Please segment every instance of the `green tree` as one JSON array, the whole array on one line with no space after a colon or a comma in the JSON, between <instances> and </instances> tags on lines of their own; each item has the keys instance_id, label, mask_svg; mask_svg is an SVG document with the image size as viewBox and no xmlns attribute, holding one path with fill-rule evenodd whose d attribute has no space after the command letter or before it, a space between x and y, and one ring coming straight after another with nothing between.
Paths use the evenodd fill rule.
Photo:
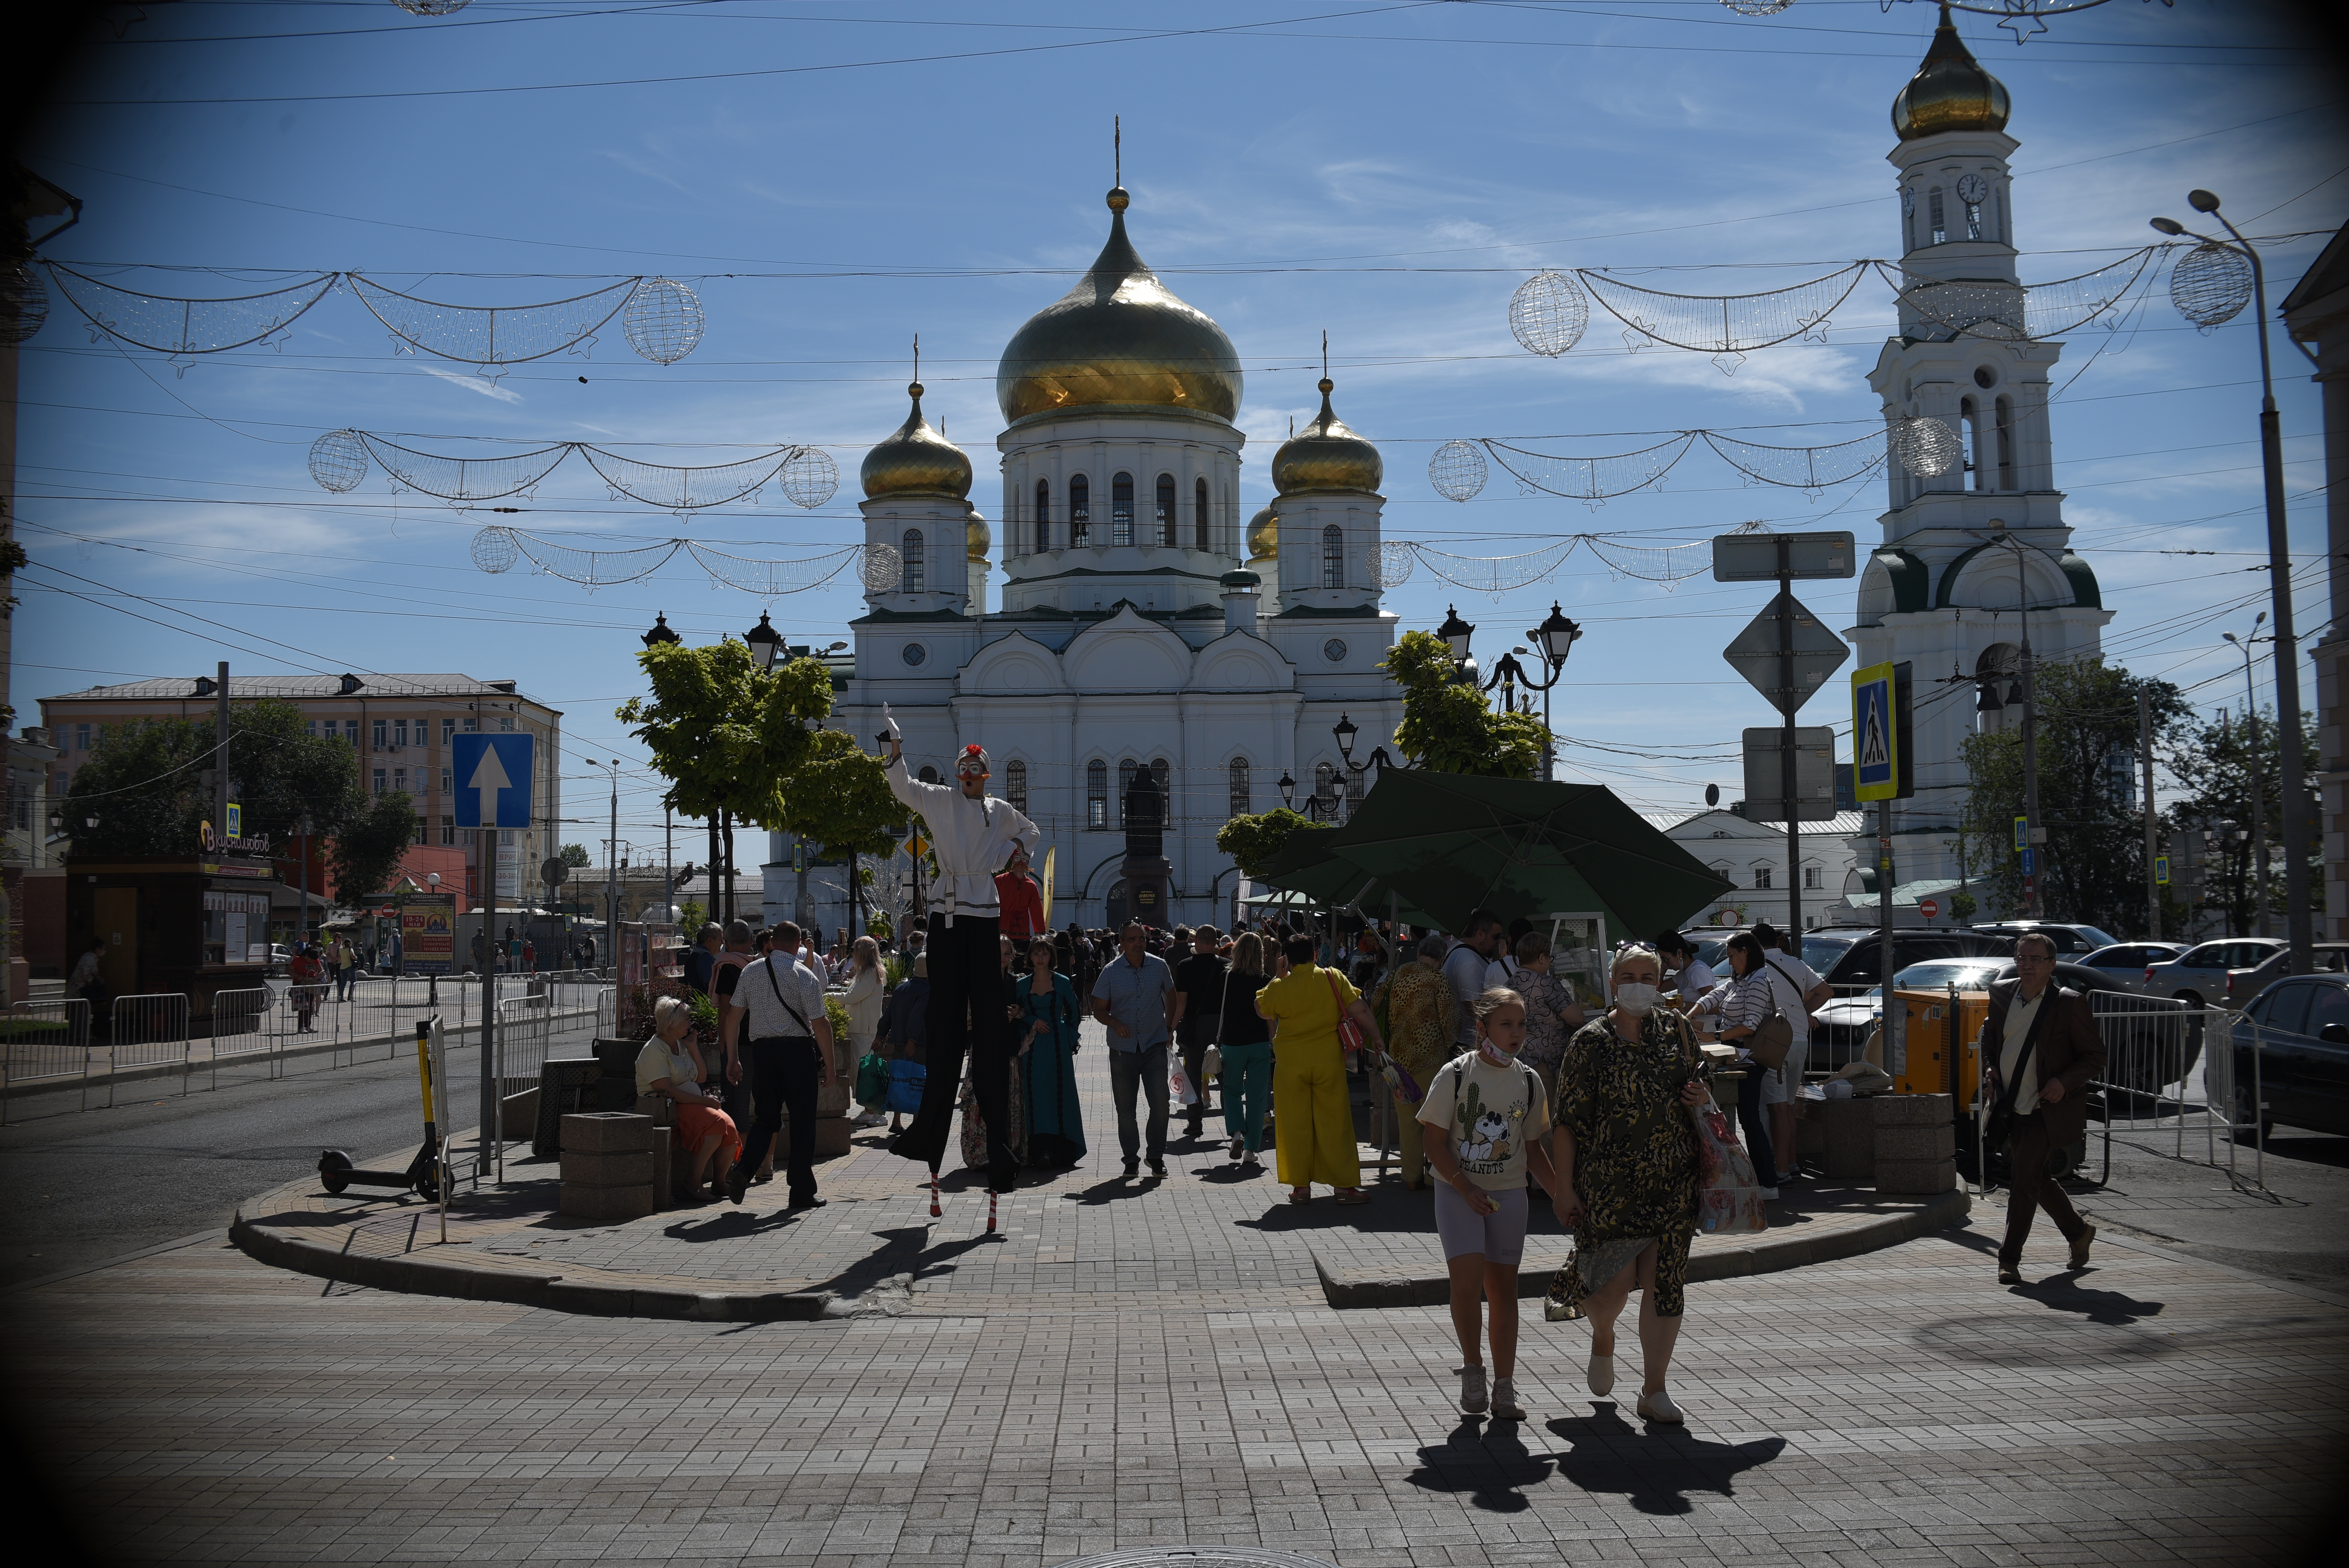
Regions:
<instances>
[{"instance_id":1,"label":"green tree","mask_svg":"<svg viewBox=\"0 0 2349 1568\"><path fill-rule=\"evenodd\" d=\"M299 707L280 699L233 704L229 729L231 798L241 805L243 831L284 844L295 837L306 816L310 832L328 841L328 865L339 897L366 897L388 883L417 830L418 819L405 792L370 797L361 782L358 757L347 744L307 735ZM215 760L215 720L209 716L198 720L160 719L115 727L75 774L65 810L75 856L192 856L213 805L210 774Z\"/></svg>"},{"instance_id":2,"label":"green tree","mask_svg":"<svg viewBox=\"0 0 2349 1568\"><path fill-rule=\"evenodd\" d=\"M2037 856L2040 893L2048 919L2094 924L2125 936L2140 936L2146 928L2142 816L2127 803L2136 776L2139 689L2150 694L2156 749L2177 731L2186 714L2177 687L2092 659L2043 664L2034 674L2040 823L2048 835ZM2013 819L2022 814L2024 791L2020 726L1969 736L1962 748L1970 779L1963 827L1973 843L2003 846L1980 881L2004 910L2019 911L2023 904L2021 862L2013 849Z\"/></svg>"},{"instance_id":3,"label":"green tree","mask_svg":"<svg viewBox=\"0 0 2349 1568\"><path fill-rule=\"evenodd\" d=\"M1263 813L1233 817L1216 832L1216 847L1233 861L1244 876L1258 878L1297 830L1334 828L1335 824L1319 822L1284 806Z\"/></svg>"},{"instance_id":4,"label":"green tree","mask_svg":"<svg viewBox=\"0 0 2349 1568\"><path fill-rule=\"evenodd\" d=\"M591 853L582 845L574 843L563 845L559 851L559 858L564 865L574 870L585 868L591 864Z\"/></svg>"},{"instance_id":5,"label":"green tree","mask_svg":"<svg viewBox=\"0 0 2349 1568\"><path fill-rule=\"evenodd\" d=\"M2203 835L2201 904L2221 910L2231 935L2249 935L2255 930L2257 896L2256 858L2250 832L2253 825L2251 729L2255 727L2265 830L2270 839L2270 907L2275 931L2288 908L2282 864L2282 729L2271 711L2261 715L2256 727L2244 726L2240 717L2181 727L2164 761L2180 787L2166 815L2173 832L2196 831ZM2310 827L2309 861L2312 867L2322 867L2322 817L2313 782L2304 791L2305 820ZM2302 779L2319 778L2318 744L2312 717L2303 715ZM2309 892L2312 910L2324 907L2322 874L2312 874Z\"/></svg>"},{"instance_id":6,"label":"green tree","mask_svg":"<svg viewBox=\"0 0 2349 1568\"><path fill-rule=\"evenodd\" d=\"M1456 678L1456 668L1445 640L1423 632L1407 631L1381 662L1391 677L1402 688L1404 717L1394 736L1397 746L1414 765L1441 771L1480 776L1529 779L1537 774L1547 733L1538 719L1523 713L1495 713L1483 691Z\"/></svg>"}]
</instances>

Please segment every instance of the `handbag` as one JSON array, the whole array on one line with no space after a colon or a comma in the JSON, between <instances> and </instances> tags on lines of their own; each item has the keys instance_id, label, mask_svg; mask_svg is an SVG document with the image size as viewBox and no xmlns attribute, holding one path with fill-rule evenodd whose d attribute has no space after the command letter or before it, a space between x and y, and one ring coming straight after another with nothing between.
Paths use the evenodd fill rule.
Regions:
<instances>
[{"instance_id":1,"label":"handbag","mask_svg":"<svg viewBox=\"0 0 2349 1568\"><path fill-rule=\"evenodd\" d=\"M1342 1048L1350 1055L1362 1050L1366 1038L1360 1024L1350 1016L1347 1005L1339 987L1338 978L1334 973L1325 973L1337 1011L1336 1030Z\"/></svg>"},{"instance_id":2,"label":"handbag","mask_svg":"<svg viewBox=\"0 0 2349 1568\"><path fill-rule=\"evenodd\" d=\"M1215 1079L1220 1077L1221 1063L1219 1047L1212 1044L1206 1047L1202 1060L1201 1077L1205 1079Z\"/></svg>"},{"instance_id":3,"label":"handbag","mask_svg":"<svg viewBox=\"0 0 2349 1568\"><path fill-rule=\"evenodd\" d=\"M1791 1023L1777 1007L1774 991L1768 987L1765 975L1764 988L1771 1000L1771 1013L1743 1043L1756 1063L1766 1070L1775 1071L1783 1067L1791 1051L1793 1034Z\"/></svg>"},{"instance_id":4,"label":"handbag","mask_svg":"<svg viewBox=\"0 0 2349 1568\"><path fill-rule=\"evenodd\" d=\"M869 1109L878 1108L885 1099L889 1082L889 1063L876 1052L869 1052L859 1060L855 1087L855 1097L858 1103Z\"/></svg>"}]
</instances>

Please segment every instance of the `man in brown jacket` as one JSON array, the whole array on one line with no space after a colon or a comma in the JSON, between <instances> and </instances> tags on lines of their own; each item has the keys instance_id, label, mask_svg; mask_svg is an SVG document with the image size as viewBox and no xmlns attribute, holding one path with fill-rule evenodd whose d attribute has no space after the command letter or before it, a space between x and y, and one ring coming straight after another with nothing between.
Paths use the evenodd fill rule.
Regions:
<instances>
[{"instance_id":1,"label":"man in brown jacket","mask_svg":"<svg viewBox=\"0 0 2349 1568\"><path fill-rule=\"evenodd\" d=\"M2071 1267L2085 1267L2096 1229L2084 1222L2047 1170L2053 1155L2085 1135L2086 1086L2104 1070L2107 1053L2087 999L2054 984L2055 955L2053 942L2044 935L2031 933L2016 940L2016 978L1990 985L1988 1012L1979 1047L1984 1068L1983 1104L1994 1107L2009 1081L2017 1083L2008 1150L2010 1174L2007 1231L1998 1256L1998 1283L2021 1284L2020 1262L2037 1209L2044 1207L2069 1243Z\"/></svg>"}]
</instances>

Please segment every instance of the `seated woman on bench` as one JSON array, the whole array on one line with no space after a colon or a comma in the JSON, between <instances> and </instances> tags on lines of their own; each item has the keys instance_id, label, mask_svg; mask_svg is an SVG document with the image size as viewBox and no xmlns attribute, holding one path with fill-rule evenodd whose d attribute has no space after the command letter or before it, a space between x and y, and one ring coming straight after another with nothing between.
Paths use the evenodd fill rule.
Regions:
<instances>
[{"instance_id":1,"label":"seated woman on bench","mask_svg":"<svg viewBox=\"0 0 2349 1568\"><path fill-rule=\"evenodd\" d=\"M677 997L662 997L654 1004L655 1036L647 1042L636 1060L636 1070L640 1109L648 1096L674 1102L678 1148L690 1151L694 1165L682 1201L699 1204L721 1198L742 1140L734 1121L723 1109L720 1097L704 1092L703 1084L709 1078L690 1034L692 1019L690 1005ZM656 1179L667 1181L667 1172L658 1172Z\"/></svg>"}]
</instances>

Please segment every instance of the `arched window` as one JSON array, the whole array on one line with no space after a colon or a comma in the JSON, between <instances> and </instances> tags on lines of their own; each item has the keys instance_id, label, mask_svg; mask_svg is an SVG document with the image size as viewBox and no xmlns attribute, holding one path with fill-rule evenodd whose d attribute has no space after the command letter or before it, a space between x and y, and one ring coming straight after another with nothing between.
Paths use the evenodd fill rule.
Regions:
<instances>
[{"instance_id":1,"label":"arched window","mask_svg":"<svg viewBox=\"0 0 2349 1568\"><path fill-rule=\"evenodd\" d=\"M1126 799L1132 789L1135 778L1139 770L1139 764L1131 758L1120 761L1118 772L1117 808L1120 821L1123 826Z\"/></svg>"},{"instance_id":2,"label":"arched window","mask_svg":"<svg viewBox=\"0 0 2349 1568\"><path fill-rule=\"evenodd\" d=\"M1150 769L1160 796L1161 826L1171 826L1174 820L1174 806L1171 785L1171 769L1166 758L1157 758L1151 762Z\"/></svg>"},{"instance_id":3,"label":"arched window","mask_svg":"<svg viewBox=\"0 0 2349 1568\"><path fill-rule=\"evenodd\" d=\"M1071 548L1082 547L1089 542L1090 494L1089 480L1085 475L1078 474L1068 480L1068 500L1070 514L1070 542Z\"/></svg>"},{"instance_id":4,"label":"arched window","mask_svg":"<svg viewBox=\"0 0 2349 1568\"><path fill-rule=\"evenodd\" d=\"M1946 242L1948 237L1943 191L1938 185L1928 189L1928 228L1930 244L1938 245Z\"/></svg>"},{"instance_id":5,"label":"arched window","mask_svg":"<svg viewBox=\"0 0 2349 1568\"><path fill-rule=\"evenodd\" d=\"M1322 533L1322 586L1326 589L1342 588L1345 584L1344 544L1342 531L1339 526L1333 524L1325 527Z\"/></svg>"},{"instance_id":6,"label":"arched window","mask_svg":"<svg viewBox=\"0 0 2349 1568\"><path fill-rule=\"evenodd\" d=\"M1027 764L1022 760L1015 759L1008 763L1006 769L1006 797L1014 809L1024 813L1027 810L1028 799Z\"/></svg>"},{"instance_id":7,"label":"arched window","mask_svg":"<svg viewBox=\"0 0 2349 1568\"><path fill-rule=\"evenodd\" d=\"M1967 397L1960 399L1961 438L1964 446L1963 471L1973 475L1972 487L1978 490L1989 489L1987 447L1979 407L1974 398Z\"/></svg>"},{"instance_id":8,"label":"arched window","mask_svg":"<svg viewBox=\"0 0 2349 1568\"><path fill-rule=\"evenodd\" d=\"M1235 758L1228 764L1229 786L1228 816L1235 817L1248 815L1252 810L1252 803L1249 765L1246 758Z\"/></svg>"},{"instance_id":9,"label":"arched window","mask_svg":"<svg viewBox=\"0 0 2349 1568\"><path fill-rule=\"evenodd\" d=\"M2013 442L2013 410L2011 397L2000 396L1994 401L1995 439L1998 487L2002 490L2015 490Z\"/></svg>"},{"instance_id":10,"label":"arched window","mask_svg":"<svg viewBox=\"0 0 2349 1568\"><path fill-rule=\"evenodd\" d=\"M1096 830L1105 830L1108 824L1108 795L1107 765L1102 758L1088 762L1086 771L1087 828Z\"/></svg>"},{"instance_id":11,"label":"arched window","mask_svg":"<svg viewBox=\"0 0 2349 1568\"><path fill-rule=\"evenodd\" d=\"M1177 511L1175 482L1172 475L1162 473L1158 478L1155 488L1155 507L1154 520L1157 527L1159 542L1171 549L1177 543Z\"/></svg>"},{"instance_id":12,"label":"arched window","mask_svg":"<svg viewBox=\"0 0 2349 1568\"><path fill-rule=\"evenodd\" d=\"M1358 771L1350 768L1346 769L1344 789L1348 815L1362 801L1364 792L1362 780L1367 769Z\"/></svg>"},{"instance_id":13,"label":"arched window","mask_svg":"<svg viewBox=\"0 0 2349 1568\"><path fill-rule=\"evenodd\" d=\"M1203 477L1195 481L1194 504L1195 548L1203 552L1209 552L1213 549L1207 481Z\"/></svg>"},{"instance_id":14,"label":"arched window","mask_svg":"<svg viewBox=\"0 0 2349 1568\"><path fill-rule=\"evenodd\" d=\"M900 591L910 593L924 592L926 574L926 549L923 533L917 529L907 529L901 539L901 575Z\"/></svg>"},{"instance_id":15,"label":"arched window","mask_svg":"<svg viewBox=\"0 0 2349 1568\"><path fill-rule=\"evenodd\" d=\"M1126 547L1133 544L1134 506L1133 480L1130 473L1120 471L1113 475L1112 500L1112 547Z\"/></svg>"},{"instance_id":16,"label":"arched window","mask_svg":"<svg viewBox=\"0 0 2349 1568\"><path fill-rule=\"evenodd\" d=\"M936 766L925 764L918 771L917 777L920 781L930 784L936 784L941 781Z\"/></svg>"},{"instance_id":17,"label":"arched window","mask_svg":"<svg viewBox=\"0 0 2349 1568\"><path fill-rule=\"evenodd\" d=\"M1325 813L1334 810L1338 797L1334 767L1326 762L1316 764L1314 794Z\"/></svg>"},{"instance_id":18,"label":"arched window","mask_svg":"<svg viewBox=\"0 0 2349 1568\"><path fill-rule=\"evenodd\" d=\"M1050 550L1049 516L1050 486L1049 480L1040 479L1035 487L1034 530L1035 549L1039 553Z\"/></svg>"}]
</instances>

